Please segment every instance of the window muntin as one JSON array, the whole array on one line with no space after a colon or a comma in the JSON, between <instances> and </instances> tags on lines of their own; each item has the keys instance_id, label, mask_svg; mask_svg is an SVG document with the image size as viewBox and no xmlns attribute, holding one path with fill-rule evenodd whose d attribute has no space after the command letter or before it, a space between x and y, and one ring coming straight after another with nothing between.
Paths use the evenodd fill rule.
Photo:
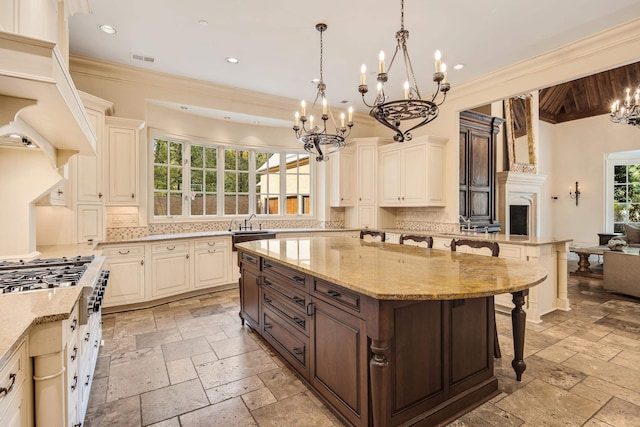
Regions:
<instances>
[{"instance_id":1,"label":"window muntin","mask_svg":"<svg viewBox=\"0 0 640 427\"><path fill-rule=\"evenodd\" d=\"M209 218L227 216L247 215L254 212L260 215L311 215L311 167L307 154L256 151L221 147L209 144L199 144L186 141L176 141L163 137L155 137L153 141L153 214L158 219L180 216L187 218Z\"/></svg>"},{"instance_id":2,"label":"window muntin","mask_svg":"<svg viewBox=\"0 0 640 427\"><path fill-rule=\"evenodd\" d=\"M153 144L154 192L153 196L154 204L154 216L177 216L182 215L183 162L183 143L161 139L155 139Z\"/></svg>"},{"instance_id":3,"label":"window muntin","mask_svg":"<svg viewBox=\"0 0 640 427\"><path fill-rule=\"evenodd\" d=\"M620 233L624 233L624 224L631 223L637 224L640 223L640 164L619 164L614 166L613 195L613 216L614 232Z\"/></svg>"}]
</instances>

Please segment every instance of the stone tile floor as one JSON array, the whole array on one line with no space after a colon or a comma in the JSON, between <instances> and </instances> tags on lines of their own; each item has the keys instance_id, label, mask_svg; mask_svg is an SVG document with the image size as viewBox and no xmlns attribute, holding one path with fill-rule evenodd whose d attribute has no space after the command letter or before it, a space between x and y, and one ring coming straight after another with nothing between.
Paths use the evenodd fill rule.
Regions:
<instances>
[{"instance_id":1,"label":"stone tile floor","mask_svg":"<svg viewBox=\"0 0 640 427\"><path fill-rule=\"evenodd\" d=\"M241 326L238 316L238 291L224 291L148 309L104 315L104 345L100 351L85 427L113 426L202 427L228 426L343 426L326 408L250 330ZM528 366L521 382L516 382L510 363L513 356L509 316L497 315L497 321L503 358L495 362L501 393L490 401L455 421L449 426L640 426L640 300L603 292L600 281L570 277L569 282L570 312L557 311L544 316L541 324L527 324L525 358Z\"/></svg>"}]
</instances>

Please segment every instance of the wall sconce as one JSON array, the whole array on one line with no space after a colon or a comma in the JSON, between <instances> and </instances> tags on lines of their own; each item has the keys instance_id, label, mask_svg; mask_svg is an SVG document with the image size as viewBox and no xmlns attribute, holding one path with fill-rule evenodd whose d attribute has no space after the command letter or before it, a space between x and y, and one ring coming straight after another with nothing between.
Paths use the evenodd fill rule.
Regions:
<instances>
[{"instance_id":1,"label":"wall sconce","mask_svg":"<svg viewBox=\"0 0 640 427\"><path fill-rule=\"evenodd\" d=\"M578 203L580 195L579 185L577 181L576 180L575 187L575 192L573 192L571 191L571 187L569 187L569 194L572 199L575 199L576 202L576 206L578 206Z\"/></svg>"}]
</instances>

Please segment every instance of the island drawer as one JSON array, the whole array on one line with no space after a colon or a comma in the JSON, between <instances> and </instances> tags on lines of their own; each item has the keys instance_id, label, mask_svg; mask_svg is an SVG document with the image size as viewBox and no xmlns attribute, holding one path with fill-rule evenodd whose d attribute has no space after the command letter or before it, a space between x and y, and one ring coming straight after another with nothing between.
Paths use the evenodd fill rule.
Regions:
<instances>
[{"instance_id":1,"label":"island drawer","mask_svg":"<svg viewBox=\"0 0 640 427\"><path fill-rule=\"evenodd\" d=\"M268 307L264 309L263 316L263 336L276 347L280 349L279 353L299 372L307 379L309 378L307 362L309 358L308 350L308 338L297 337L294 333L281 323L277 314L271 312Z\"/></svg>"},{"instance_id":2,"label":"island drawer","mask_svg":"<svg viewBox=\"0 0 640 427\"><path fill-rule=\"evenodd\" d=\"M286 279L291 283L300 287L306 290L306 278L304 274L298 271L289 268L277 263L268 260L262 259L262 271L272 273Z\"/></svg>"},{"instance_id":3,"label":"island drawer","mask_svg":"<svg viewBox=\"0 0 640 427\"><path fill-rule=\"evenodd\" d=\"M266 274L263 281L264 289L270 289L282 296L295 305L300 309L304 311L309 302L309 295L305 292L296 286L289 285L288 282L282 283L282 281L268 274Z\"/></svg>"},{"instance_id":4,"label":"island drawer","mask_svg":"<svg viewBox=\"0 0 640 427\"><path fill-rule=\"evenodd\" d=\"M257 267L259 266L259 257L249 254L245 252L239 252L241 253L240 258L240 262L243 263L249 264L254 266Z\"/></svg>"},{"instance_id":5,"label":"island drawer","mask_svg":"<svg viewBox=\"0 0 640 427\"><path fill-rule=\"evenodd\" d=\"M264 307L267 307L277 313L286 320L288 324L295 328L309 337L309 329L310 323L305 312L300 309L300 307L295 307L287 302L269 289L263 287L263 301Z\"/></svg>"},{"instance_id":6,"label":"island drawer","mask_svg":"<svg viewBox=\"0 0 640 427\"><path fill-rule=\"evenodd\" d=\"M313 294L331 303L336 303L345 308L347 308L354 312L358 313L361 311L360 300L360 296L345 289L321 280L316 279L314 282Z\"/></svg>"}]
</instances>

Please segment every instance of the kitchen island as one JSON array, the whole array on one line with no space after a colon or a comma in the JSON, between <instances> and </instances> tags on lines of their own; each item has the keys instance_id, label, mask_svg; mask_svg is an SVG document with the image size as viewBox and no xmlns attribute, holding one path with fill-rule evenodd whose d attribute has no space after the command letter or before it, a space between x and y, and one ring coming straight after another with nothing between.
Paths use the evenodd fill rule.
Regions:
<instances>
[{"instance_id":1,"label":"kitchen island","mask_svg":"<svg viewBox=\"0 0 640 427\"><path fill-rule=\"evenodd\" d=\"M526 367L523 358L525 313L522 307L527 290L546 279L546 271L541 266L520 261L381 243L368 243L348 237L315 237L256 241L239 244L241 318L273 347L328 404L348 424L360 426L437 425L454 419L497 394L498 386L493 370L494 316L493 294L513 293L514 369L519 380Z\"/></svg>"}]
</instances>

